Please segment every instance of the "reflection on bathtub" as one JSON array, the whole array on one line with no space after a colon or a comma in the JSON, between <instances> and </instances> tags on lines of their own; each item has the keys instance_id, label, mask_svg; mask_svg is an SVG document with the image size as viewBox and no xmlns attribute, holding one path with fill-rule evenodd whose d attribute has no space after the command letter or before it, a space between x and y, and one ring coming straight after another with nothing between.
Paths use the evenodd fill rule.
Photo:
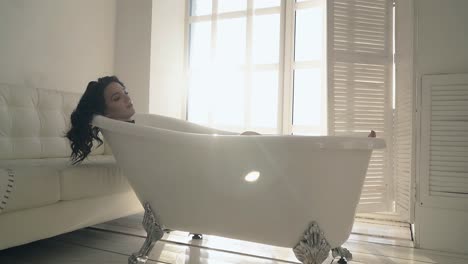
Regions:
<instances>
[{"instance_id":1,"label":"reflection on bathtub","mask_svg":"<svg viewBox=\"0 0 468 264\"><path fill-rule=\"evenodd\" d=\"M253 182L257 181L260 175L260 172L256 171L252 171L248 173L245 177L245 181L249 182Z\"/></svg>"}]
</instances>

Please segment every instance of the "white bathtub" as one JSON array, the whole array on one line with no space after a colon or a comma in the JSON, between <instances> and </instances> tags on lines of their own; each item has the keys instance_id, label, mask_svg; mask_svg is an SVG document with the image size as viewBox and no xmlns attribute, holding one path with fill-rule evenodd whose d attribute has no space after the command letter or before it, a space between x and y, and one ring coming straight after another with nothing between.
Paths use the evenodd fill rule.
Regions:
<instances>
[{"instance_id":1,"label":"white bathtub","mask_svg":"<svg viewBox=\"0 0 468 264\"><path fill-rule=\"evenodd\" d=\"M234 133L219 131L180 120L156 115L137 114L135 124L118 121L99 116L94 119L93 124L101 128L104 137L110 145L117 161L124 171L141 202L147 202L160 218L160 222L167 228L202 234L215 235L285 247L294 247L303 236L311 221L316 221L332 249L341 246L349 237L372 149L386 147L383 139L348 137L283 136L266 135L256 136L242 136ZM246 182L245 175L252 171L257 171L261 174L256 182Z\"/></svg>"}]
</instances>

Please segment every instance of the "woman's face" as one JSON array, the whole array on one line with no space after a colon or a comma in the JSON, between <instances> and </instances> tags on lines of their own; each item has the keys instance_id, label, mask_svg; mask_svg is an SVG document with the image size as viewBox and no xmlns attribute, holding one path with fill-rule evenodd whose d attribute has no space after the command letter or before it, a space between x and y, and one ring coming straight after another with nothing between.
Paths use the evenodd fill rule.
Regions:
<instances>
[{"instance_id":1,"label":"woman's face","mask_svg":"<svg viewBox=\"0 0 468 264\"><path fill-rule=\"evenodd\" d=\"M104 90L104 95L106 106L106 116L110 118L125 121L129 121L135 113L133 106L132 101L128 95L128 93L123 86L116 82L113 82L107 86Z\"/></svg>"}]
</instances>

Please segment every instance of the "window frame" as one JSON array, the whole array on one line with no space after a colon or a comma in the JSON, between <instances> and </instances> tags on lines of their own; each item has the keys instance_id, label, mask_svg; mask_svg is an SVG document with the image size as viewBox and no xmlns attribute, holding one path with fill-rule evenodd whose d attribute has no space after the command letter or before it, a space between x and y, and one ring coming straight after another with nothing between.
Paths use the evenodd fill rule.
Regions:
<instances>
[{"instance_id":1,"label":"window frame","mask_svg":"<svg viewBox=\"0 0 468 264\"><path fill-rule=\"evenodd\" d=\"M293 124L294 90L294 71L297 69L319 69L321 73L321 84L322 101L327 102L326 79L326 73L327 69L326 60L326 52L322 54L321 61L295 62L294 56L295 38L295 25L296 11L318 6L323 8L323 21L326 26L326 0L312 0L303 2L299 2L288 0L281 0L279 7L273 7L257 9L253 10L253 4L254 0L246 0L247 4L247 10L243 11L236 11L217 14L218 0L212 0L212 9L211 14L193 17L191 15L191 0L186 0L186 26L185 30L187 42L185 40L185 75L189 79L190 71L190 25L195 22L211 21L211 48L216 48L217 28L217 23L220 19L245 17L247 26L246 50L247 56L251 56L252 48L252 15L280 14L280 22L279 59L278 64L255 65L250 69L248 63L246 69L243 69L246 73L245 99L247 100L252 91L250 83L252 75L250 70L257 69L278 69L277 125L276 129L268 132L279 134L304 134L327 135L327 104L322 105L322 114L321 118L322 122L320 127L302 127ZM189 102L189 88L187 82L184 101L183 118L188 120ZM245 109L245 123L250 125L249 103ZM322 47L326 50L326 27L322 32L323 36L323 40Z\"/></svg>"}]
</instances>

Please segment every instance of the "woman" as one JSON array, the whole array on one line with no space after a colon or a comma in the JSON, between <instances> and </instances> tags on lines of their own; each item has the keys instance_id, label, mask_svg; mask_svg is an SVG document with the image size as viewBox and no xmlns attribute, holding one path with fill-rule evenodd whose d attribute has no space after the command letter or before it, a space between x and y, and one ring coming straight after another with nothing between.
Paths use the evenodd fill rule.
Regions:
<instances>
[{"instance_id":1,"label":"woman","mask_svg":"<svg viewBox=\"0 0 468 264\"><path fill-rule=\"evenodd\" d=\"M93 140L99 141L99 147L103 142L98 136L99 128L94 127L90 124L94 115L97 114L111 118L124 121L132 122L132 117L135 113L132 102L124 85L116 76L109 76L100 78L96 81L90 81L77 106L71 115L71 128L65 135L70 141L72 152L70 157L74 165L83 161L90 154L93 144Z\"/></svg>"},{"instance_id":2,"label":"woman","mask_svg":"<svg viewBox=\"0 0 468 264\"><path fill-rule=\"evenodd\" d=\"M72 152L70 157L73 165L81 163L90 153L93 145L93 140L96 140L100 146L103 142L98 136L100 128L94 127L90 124L94 115L99 114L110 118L133 123L132 117L135 113L132 102L129 96L125 86L116 76L108 76L100 78L96 81L89 82L85 92L82 96L76 108L71 115L71 128L65 135L70 141ZM259 135L258 133L251 131L245 131L242 135Z\"/></svg>"},{"instance_id":3,"label":"woman","mask_svg":"<svg viewBox=\"0 0 468 264\"><path fill-rule=\"evenodd\" d=\"M100 128L94 127L90 124L94 115L97 114L122 121L133 122L132 118L135 113L132 102L129 96L125 86L116 76L105 76L89 83L76 108L71 115L71 129L66 133L66 137L70 140L72 150L71 157L72 164L75 165L83 161L90 154L93 144L93 140L96 140L100 146L103 142L98 136ZM251 131L246 131L240 135L259 135L258 133ZM376 137L375 132L372 130L368 137Z\"/></svg>"},{"instance_id":4,"label":"woman","mask_svg":"<svg viewBox=\"0 0 468 264\"><path fill-rule=\"evenodd\" d=\"M128 95L125 85L115 76L100 77L97 81L90 81L85 92L82 96L76 108L71 115L71 129L67 132L66 137L70 140L72 149L71 160L74 165L83 161L89 154L93 145L93 139L99 142L99 147L103 142L98 136L99 128L94 127L90 124L94 115L99 114L114 119L134 123L132 117L135 113L132 101ZM203 234L193 234L192 239L202 239ZM166 230L168 233L170 230Z\"/></svg>"}]
</instances>

